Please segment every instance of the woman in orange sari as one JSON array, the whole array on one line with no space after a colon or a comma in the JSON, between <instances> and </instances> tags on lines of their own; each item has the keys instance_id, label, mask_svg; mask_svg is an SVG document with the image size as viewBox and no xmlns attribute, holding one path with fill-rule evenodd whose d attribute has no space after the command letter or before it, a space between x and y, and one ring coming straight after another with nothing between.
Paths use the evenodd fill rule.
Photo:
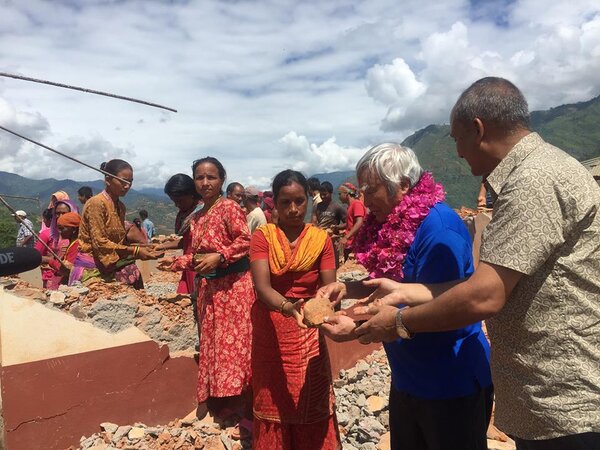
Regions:
<instances>
[{"instance_id":1,"label":"woman in orange sari","mask_svg":"<svg viewBox=\"0 0 600 450\"><path fill-rule=\"evenodd\" d=\"M279 216L278 224L264 224L253 234L250 247L251 271L259 301L252 307L253 340L252 351L252 363L254 402L253 448L257 450L296 449L341 449L336 416L330 364L324 337L316 328L309 329L302 323L302 300L314 297L319 287L335 281L335 258L331 240L325 231L304 222L308 198L308 187L305 177L299 172L287 170L278 174L273 181L274 200Z\"/></svg>"}]
</instances>

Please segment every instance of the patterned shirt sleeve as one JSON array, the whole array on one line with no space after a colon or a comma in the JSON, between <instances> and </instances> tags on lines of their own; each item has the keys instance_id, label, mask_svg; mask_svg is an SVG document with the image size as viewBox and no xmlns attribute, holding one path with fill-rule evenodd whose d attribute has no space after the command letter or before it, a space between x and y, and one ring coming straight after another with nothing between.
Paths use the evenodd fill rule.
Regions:
<instances>
[{"instance_id":1,"label":"patterned shirt sleeve","mask_svg":"<svg viewBox=\"0 0 600 450\"><path fill-rule=\"evenodd\" d=\"M246 217L242 209L236 206L228 206L224 212L224 218L227 230L232 240L231 244L227 246L220 251L224 258L226 263L230 264L237 261L243 257L248 255L250 248L250 234Z\"/></svg>"},{"instance_id":2,"label":"patterned shirt sleeve","mask_svg":"<svg viewBox=\"0 0 600 450\"><path fill-rule=\"evenodd\" d=\"M495 203L493 218L484 230L480 254L480 260L530 275L537 271L544 263L565 241L563 225L568 222L564 216L565 210L561 207L570 200L563 197L550 178L538 173L530 173L521 175L519 183L509 183L504 186Z\"/></svg>"}]
</instances>

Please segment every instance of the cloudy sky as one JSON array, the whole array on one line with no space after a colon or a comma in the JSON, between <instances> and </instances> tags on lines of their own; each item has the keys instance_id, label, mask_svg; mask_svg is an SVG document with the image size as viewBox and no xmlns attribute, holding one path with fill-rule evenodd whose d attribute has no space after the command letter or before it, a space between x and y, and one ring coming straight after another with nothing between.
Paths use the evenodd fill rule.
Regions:
<instances>
[{"instance_id":1,"label":"cloudy sky","mask_svg":"<svg viewBox=\"0 0 600 450\"><path fill-rule=\"evenodd\" d=\"M190 1L0 0L0 72L16 73L148 100L178 109L176 114L132 103L0 77L0 124L97 166L103 161L118 156L133 163L136 187L161 187L172 173L188 172L192 160L211 154L225 163L229 180L266 187L276 171L290 167L311 173L350 169L368 146L386 140L400 140L429 123L445 123L454 100L472 81L487 75L505 76L517 84L529 99L531 110L590 99L600 93L600 3L596 0L553 2L545 0L490 1L356 0ZM35 178L98 179L94 172L0 132L0 169Z\"/></svg>"}]
</instances>

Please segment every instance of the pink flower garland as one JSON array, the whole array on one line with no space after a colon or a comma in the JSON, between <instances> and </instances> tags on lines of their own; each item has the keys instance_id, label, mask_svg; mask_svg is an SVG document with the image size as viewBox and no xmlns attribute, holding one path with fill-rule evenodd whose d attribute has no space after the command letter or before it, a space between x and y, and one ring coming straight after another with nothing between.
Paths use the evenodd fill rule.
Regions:
<instances>
[{"instance_id":1,"label":"pink flower garland","mask_svg":"<svg viewBox=\"0 0 600 450\"><path fill-rule=\"evenodd\" d=\"M444 201L445 195L443 187L440 183L436 183L430 173L425 172L419 181L403 198L388 216L383 224L376 222L374 214L370 213L367 217L364 224L360 229L354 241L354 250L357 261L366 267L371 278L385 277L401 282L404 277L403 266L407 252L412 244L417 230L433 206L437 203Z\"/></svg>"}]
</instances>

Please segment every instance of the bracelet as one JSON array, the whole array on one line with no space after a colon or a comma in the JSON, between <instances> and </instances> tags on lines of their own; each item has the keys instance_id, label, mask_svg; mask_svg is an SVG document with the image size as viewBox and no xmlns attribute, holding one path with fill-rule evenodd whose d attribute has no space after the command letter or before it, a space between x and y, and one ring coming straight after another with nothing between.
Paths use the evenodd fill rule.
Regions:
<instances>
[{"instance_id":1,"label":"bracelet","mask_svg":"<svg viewBox=\"0 0 600 450\"><path fill-rule=\"evenodd\" d=\"M135 246L134 247L133 257L136 258L138 256L140 249L141 248L137 245Z\"/></svg>"},{"instance_id":2,"label":"bracelet","mask_svg":"<svg viewBox=\"0 0 600 450\"><path fill-rule=\"evenodd\" d=\"M287 317L284 313L284 308L286 304L291 303L287 299L283 301L282 302L279 308L280 315L281 314Z\"/></svg>"}]
</instances>

